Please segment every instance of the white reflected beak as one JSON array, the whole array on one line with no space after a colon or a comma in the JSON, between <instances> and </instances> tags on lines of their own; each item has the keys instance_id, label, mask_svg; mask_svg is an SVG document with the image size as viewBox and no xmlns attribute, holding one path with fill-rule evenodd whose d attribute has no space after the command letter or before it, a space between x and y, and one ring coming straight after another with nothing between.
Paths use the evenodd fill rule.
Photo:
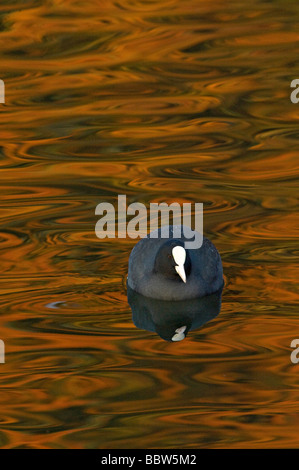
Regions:
<instances>
[{"instance_id":1,"label":"white reflected beak","mask_svg":"<svg viewBox=\"0 0 299 470\"><path fill-rule=\"evenodd\" d=\"M175 268L176 272L177 272L184 283L186 283L186 277L185 270L183 265L178 265L180 266L175 266Z\"/></svg>"},{"instance_id":2,"label":"white reflected beak","mask_svg":"<svg viewBox=\"0 0 299 470\"><path fill-rule=\"evenodd\" d=\"M181 326L183 327L178 328L175 330L175 334L172 338L172 341L176 341L175 342L183 340L185 337L184 331L186 330L186 326Z\"/></svg>"}]
</instances>

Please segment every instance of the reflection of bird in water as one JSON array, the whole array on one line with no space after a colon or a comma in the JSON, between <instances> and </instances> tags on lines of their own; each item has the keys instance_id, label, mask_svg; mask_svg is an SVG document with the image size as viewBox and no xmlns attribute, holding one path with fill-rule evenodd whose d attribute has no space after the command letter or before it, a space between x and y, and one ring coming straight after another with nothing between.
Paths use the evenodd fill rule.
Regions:
<instances>
[{"instance_id":1,"label":"reflection of bird in water","mask_svg":"<svg viewBox=\"0 0 299 470\"><path fill-rule=\"evenodd\" d=\"M127 291L128 301L133 314L132 318L136 327L142 329L157 333L163 339L167 341L180 341L184 339L189 331L197 329L218 315L221 308L221 302L222 288L216 292L207 296L194 299L179 301L168 301L157 299L148 298L136 292L127 285Z\"/></svg>"},{"instance_id":2,"label":"reflection of bird in water","mask_svg":"<svg viewBox=\"0 0 299 470\"><path fill-rule=\"evenodd\" d=\"M130 254L128 274L128 285L137 292L145 296L156 299L177 301L202 297L217 291L223 287L223 273L220 255L214 245L204 236L201 248L186 248L186 243L189 239L184 236L183 227L177 226L182 236L174 239L175 226L169 226L169 237L163 239L160 228L157 232L157 238L153 237L153 232L137 243ZM186 228L185 233L190 229Z\"/></svg>"}]
</instances>

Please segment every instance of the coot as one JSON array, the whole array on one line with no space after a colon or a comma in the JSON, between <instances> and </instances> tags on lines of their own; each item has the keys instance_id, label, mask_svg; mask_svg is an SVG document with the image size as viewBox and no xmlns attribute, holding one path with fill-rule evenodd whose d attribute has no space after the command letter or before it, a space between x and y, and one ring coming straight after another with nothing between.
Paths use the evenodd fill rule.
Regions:
<instances>
[{"instance_id":1,"label":"coot","mask_svg":"<svg viewBox=\"0 0 299 470\"><path fill-rule=\"evenodd\" d=\"M169 226L169 238L161 237L161 228L142 239L136 244L130 255L127 282L130 288L147 297L164 300L181 300L199 298L214 293L223 287L223 272L221 258L216 248L211 241L204 236L202 246L194 249L185 247L185 243L191 240L184 236L183 226L181 229L181 237L177 237L177 227ZM174 239L174 228L176 236Z\"/></svg>"}]
</instances>

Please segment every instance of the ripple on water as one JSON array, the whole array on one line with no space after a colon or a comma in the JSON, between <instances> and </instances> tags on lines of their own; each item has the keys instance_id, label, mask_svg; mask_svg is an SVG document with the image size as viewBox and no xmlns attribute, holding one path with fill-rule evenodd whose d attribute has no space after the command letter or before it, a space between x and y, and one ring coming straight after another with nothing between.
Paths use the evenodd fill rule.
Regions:
<instances>
[{"instance_id":1,"label":"ripple on water","mask_svg":"<svg viewBox=\"0 0 299 470\"><path fill-rule=\"evenodd\" d=\"M298 447L298 388L295 365L290 362L291 340L298 336L297 201L298 154L297 149L298 108L290 101L290 82L296 75L298 2L272 2L180 2L176 0L103 2L57 1L42 5L32 0L14 5L7 0L1 2L2 77L6 86L5 103L2 107L0 163L1 170L0 255L1 266L0 317L1 336L5 341L5 364L0 364L1 448L112 448ZM225 282L221 314L199 329L190 332L184 341L174 344L163 342L156 334L135 328L125 293L128 258L136 240L95 238L95 205L104 201L115 204L118 194L127 194L127 203L139 201L149 207L149 202L204 202L204 233L215 243L223 259Z\"/></svg>"}]
</instances>

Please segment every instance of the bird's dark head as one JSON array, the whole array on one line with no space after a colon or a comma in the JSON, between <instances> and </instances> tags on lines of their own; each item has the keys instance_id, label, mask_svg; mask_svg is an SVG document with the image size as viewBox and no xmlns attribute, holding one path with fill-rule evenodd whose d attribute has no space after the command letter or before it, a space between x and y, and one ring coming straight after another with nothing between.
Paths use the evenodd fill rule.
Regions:
<instances>
[{"instance_id":1,"label":"bird's dark head","mask_svg":"<svg viewBox=\"0 0 299 470\"><path fill-rule=\"evenodd\" d=\"M173 239L165 242L159 249L156 255L154 267L154 271L163 275L167 278L170 279L186 283L188 281L188 277L191 271L191 262L189 253L184 246L184 242L180 240Z\"/></svg>"}]
</instances>

